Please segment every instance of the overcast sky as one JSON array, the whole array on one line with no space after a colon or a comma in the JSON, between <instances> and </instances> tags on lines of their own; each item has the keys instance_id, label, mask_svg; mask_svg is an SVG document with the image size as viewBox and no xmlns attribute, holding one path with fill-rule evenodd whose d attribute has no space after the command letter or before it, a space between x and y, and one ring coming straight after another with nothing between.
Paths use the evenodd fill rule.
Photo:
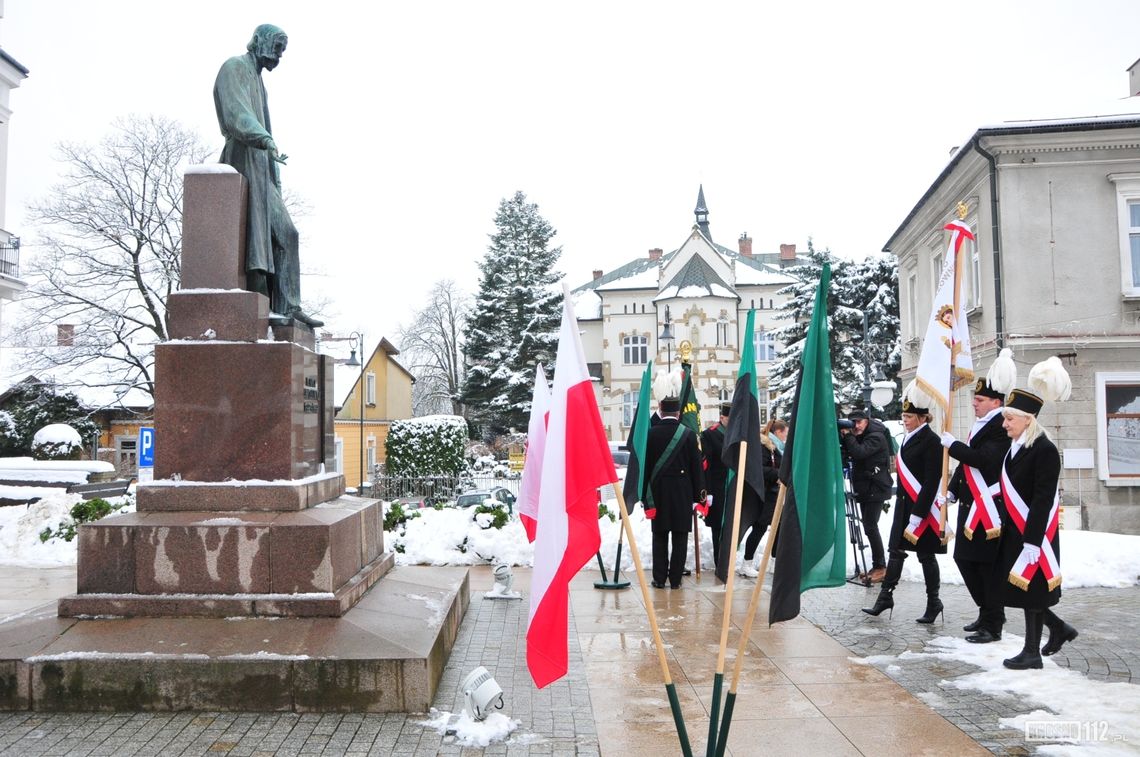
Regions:
<instances>
[{"instance_id":1,"label":"overcast sky","mask_svg":"<svg viewBox=\"0 0 1140 757\"><path fill-rule=\"evenodd\" d=\"M776 252L780 243L815 244L854 259L879 250L959 146L981 125L1015 119L1088 115L1128 94L1125 69L1140 56L1140 1L1111 1L799 3L721 2L348 2L94 0L5 0L0 45L31 72L11 97L7 229L25 240L24 257L36 254L25 203L50 191L59 171L52 146L61 141L97 141L122 114L158 114L182 121L221 151L211 92L217 69L227 57L242 53L255 25L268 22L286 29L290 45L278 69L265 74L276 142L290 157L282 182L313 209L300 221L304 268L303 293L333 297L327 326L338 334L363 328L369 341L394 334L436 280L450 276L472 293L499 201L522 189L556 228L569 284L582 284L594 269L610 270L654 247L676 249L690 230L698 185L704 183L714 240L729 247L747 230L757 252Z\"/></svg>"}]
</instances>

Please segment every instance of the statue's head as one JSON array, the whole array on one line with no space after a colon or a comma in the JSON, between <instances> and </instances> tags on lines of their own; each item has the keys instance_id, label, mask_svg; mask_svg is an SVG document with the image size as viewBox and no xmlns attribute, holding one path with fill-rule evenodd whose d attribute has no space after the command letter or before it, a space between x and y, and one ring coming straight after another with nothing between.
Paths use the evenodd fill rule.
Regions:
<instances>
[{"instance_id":1,"label":"statue's head","mask_svg":"<svg viewBox=\"0 0 1140 757\"><path fill-rule=\"evenodd\" d=\"M256 28L252 37L247 46L247 50L253 53L259 65L268 70L273 70L279 62L288 42L288 37L282 29L270 24L262 24Z\"/></svg>"}]
</instances>

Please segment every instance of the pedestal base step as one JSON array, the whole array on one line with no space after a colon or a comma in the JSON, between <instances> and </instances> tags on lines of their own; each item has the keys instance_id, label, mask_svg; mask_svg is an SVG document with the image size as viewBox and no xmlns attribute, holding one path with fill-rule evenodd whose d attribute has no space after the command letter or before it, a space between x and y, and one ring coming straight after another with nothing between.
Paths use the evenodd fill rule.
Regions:
<instances>
[{"instance_id":1,"label":"pedestal base step","mask_svg":"<svg viewBox=\"0 0 1140 757\"><path fill-rule=\"evenodd\" d=\"M341 617L394 565L394 554L389 552L381 555L366 566L335 592L294 594L164 594L154 595L132 594L76 594L58 599L58 613L60 617L94 618L117 616L128 617L187 617L232 618L238 616L261 617Z\"/></svg>"},{"instance_id":2,"label":"pedestal base step","mask_svg":"<svg viewBox=\"0 0 1140 757\"><path fill-rule=\"evenodd\" d=\"M10 710L83 711L169 711L180 710L332 712L427 712L431 703L470 600L467 568L398 567L388 573L341 618L159 618L73 619L52 617L50 613L29 613L0 627L0 666L1 708Z\"/></svg>"}]
</instances>

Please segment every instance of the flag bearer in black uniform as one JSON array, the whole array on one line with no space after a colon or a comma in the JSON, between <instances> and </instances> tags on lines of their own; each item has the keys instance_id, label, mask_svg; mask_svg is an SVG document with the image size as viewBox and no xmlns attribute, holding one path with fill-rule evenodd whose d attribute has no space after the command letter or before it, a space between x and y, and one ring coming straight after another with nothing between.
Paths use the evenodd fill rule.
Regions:
<instances>
[{"instance_id":1,"label":"flag bearer in black uniform","mask_svg":"<svg viewBox=\"0 0 1140 757\"><path fill-rule=\"evenodd\" d=\"M706 524L710 527L713 553L713 566L719 564L720 539L724 517L724 511L728 470L721 458L724 444L725 432L731 410L731 403L720 405L720 417L718 422L701 433L701 451L705 462L704 473L709 502L705 518Z\"/></svg>"},{"instance_id":2,"label":"flag bearer in black uniform","mask_svg":"<svg viewBox=\"0 0 1140 757\"><path fill-rule=\"evenodd\" d=\"M974 643L988 643L1000 640L1005 618L1001 600L1002 584L994 569L1002 527L999 482L1002 461L1011 444L1004 428L1002 411L1005 395L1016 385L1016 370L1010 349L1003 349L985 379L979 378L974 388L973 407L976 419L966 442L958 441L950 432L943 432L941 440L951 457L960 462L948 486L948 498L958 500L957 534L954 551L954 559L973 600L979 609L978 618L963 629L971 633L965 640Z\"/></svg>"},{"instance_id":3,"label":"flag bearer in black uniform","mask_svg":"<svg viewBox=\"0 0 1140 757\"><path fill-rule=\"evenodd\" d=\"M688 535L692 527L694 505L704 501L702 463L695 433L679 423L680 404L677 397L666 397L660 401L661 421L648 431L645 466L649 483L644 504L646 516L652 521L653 546L652 583L655 588L663 588L667 579L671 588L680 588L687 551Z\"/></svg>"},{"instance_id":4,"label":"flag bearer in black uniform","mask_svg":"<svg viewBox=\"0 0 1140 757\"><path fill-rule=\"evenodd\" d=\"M1077 630L1060 619L1049 609L1059 601L1061 593L1059 510L1059 481L1061 466L1059 451L1036 419L1045 401L1062 400L1068 398L1071 387L1069 377L1056 356L1034 366L1027 379L1031 391L1014 390L1007 398L1004 413L1004 426L1012 443L1001 469L1003 519L998 569L1003 582L1003 601L1005 606L1023 608L1025 616L1025 645L1019 654L1002 662L1005 667L1018 670L1042 668L1041 655L1053 655L1067 642L1077 638ZM1049 642L1039 649L1043 625L1050 628Z\"/></svg>"},{"instance_id":5,"label":"flag bearer in black uniform","mask_svg":"<svg viewBox=\"0 0 1140 757\"><path fill-rule=\"evenodd\" d=\"M906 433L897 458L897 496L888 548L890 553L881 591L872 608L863 608L864 612L875 616L894 606L893 591L899 581L907 552L915 552L922 567L927 593L926 611L916 622L931 624L944 609L939 597L940 577L936 554L944 554L948 551L942 540L936 505L946 507L939 494L942 472L942 449L939 437L929 426L930 416L928 408L917 406L910 400L913 383L905 394L901 417Z\"/></svg>"}]
</instances>

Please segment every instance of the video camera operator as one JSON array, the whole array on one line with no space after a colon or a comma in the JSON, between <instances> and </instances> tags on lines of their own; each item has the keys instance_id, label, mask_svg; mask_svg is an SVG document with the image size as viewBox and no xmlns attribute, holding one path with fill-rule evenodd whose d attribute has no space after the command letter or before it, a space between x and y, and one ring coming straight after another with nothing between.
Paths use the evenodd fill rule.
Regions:
<instances>
[{"instance_id":1,"label":"video camera operator","mask_svg":"<svg viewBox=\"0 0 1140 757\"><path fill-rule=\"evenodd\" d=\"M841 447L845 457L845 464L850 460L852 489L860 508L861 519L866 538L872 550L872 568L867 577L873 583L881 582L885 576L886 564L884 548L878 525L879 516L886 511L893 484L890 471L890 460L893 446L889 431L881 421L869 418L864 410L856 410L848 414L848 419L854 426L849 428L840 427Z\"/></svg>"}]
</instances>

